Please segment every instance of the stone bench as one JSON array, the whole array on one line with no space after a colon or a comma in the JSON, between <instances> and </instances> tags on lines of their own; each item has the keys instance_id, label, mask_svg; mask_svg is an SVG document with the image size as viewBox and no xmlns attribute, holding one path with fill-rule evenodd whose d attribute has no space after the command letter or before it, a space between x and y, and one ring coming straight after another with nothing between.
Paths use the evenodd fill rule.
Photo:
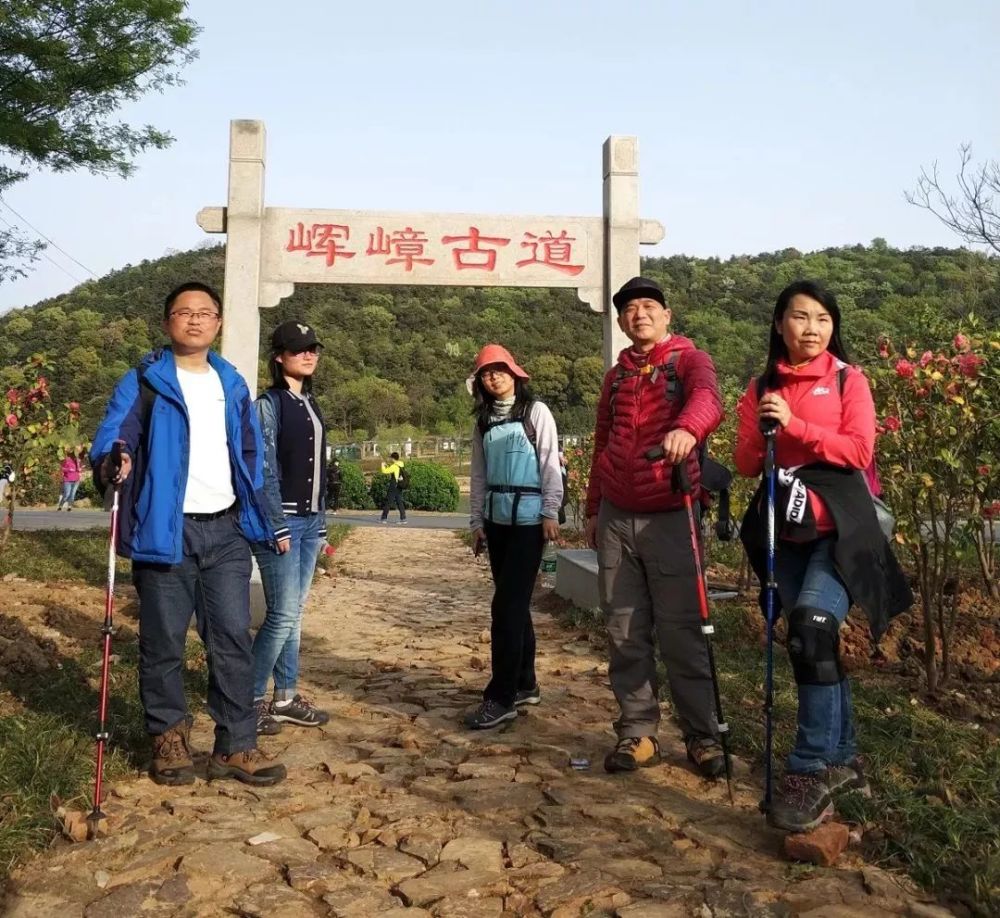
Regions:
<instances>
[{"instance_id":1,"label":"stone bench","mask_svg":"<svg viewBox=\"0 0 1000 918\"><path fill-rule=\"evenodd\" d=\"M581 609L593 609L599 607L598 579L598 568L596 552L591 549L563 549L557 552L556 584L555 592Z\"/></svg>"}]
</instances>

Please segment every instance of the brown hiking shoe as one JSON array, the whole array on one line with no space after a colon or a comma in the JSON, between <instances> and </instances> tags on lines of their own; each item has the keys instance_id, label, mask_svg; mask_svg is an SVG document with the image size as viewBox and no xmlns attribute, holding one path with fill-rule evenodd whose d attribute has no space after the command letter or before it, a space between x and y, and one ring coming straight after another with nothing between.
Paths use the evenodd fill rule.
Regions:
<instances>
[{"instance_id":1,"label":"brown hiking shoe","mask_svg":"<svg viewBox=\"0 0 1000 918\"><path fill-rule=\"evenodd\" d=\"M605 770L610 773L626 771L633 771L639 768L649 767L658 764L661 760L658 742L654 736L630 737L621 738L613 751L606 756L604 764Z\"/></svg>"},{"instance_id":2,"label":"brown hiking shoe","mask_svg":"<svg viewBox=\"0 0 1000 918\"><path fill-rule=\"evenodd\" d=\"M720 777L725 771L725 758L724 751L720 743L712 737L689 736L685 741L687 756L689 760L698 770L702 776L712 779Z\"/></svg>"},{"instance_id":3,"label":"brown hiking shoe","mask_svg":"<svg viewBox=\"0 0 1000 918\"><path fill-rule=\"evenodd\" d=\"M148 776L156 783L163 785L181 785L194 783L195 777L192 758L190 752L189 739L192 720L189 716L161 734L152 736L153 756Z\"/></svg>"},{"instance_id":4,"label":"brown hiking shoe","mask_svg":"<svg viewBox=\"0 0 1000 918\"><path fill-rule=\"evenodd\" d=\"M226 755L215 753L211 756L207 768L207 777L209 781L220 778L233 778L247 784L258 786L270 786L278 783L286 777L285 766L266 756L257 749L239 751Z\"/></svg>"}]
</instances>

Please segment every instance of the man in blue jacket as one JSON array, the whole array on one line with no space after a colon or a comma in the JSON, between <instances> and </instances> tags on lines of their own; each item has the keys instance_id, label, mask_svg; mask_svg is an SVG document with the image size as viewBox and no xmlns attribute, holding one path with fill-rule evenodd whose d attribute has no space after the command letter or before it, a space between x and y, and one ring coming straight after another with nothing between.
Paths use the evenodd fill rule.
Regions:
<instances>
[{"instance_id":1,"label":"man in blue jacket","mask_svg":"<svg viewBox=\"0 0 1000 918\"><path fill-rule=\"evenodd\" d=\"M102 480L121 488L117 553L133 560L133 579L139 598L140 644L139 680L146 725L154 743L150 777L160 785L192 784L194 773L189 741L191 722L184 697L183 662L187 630L193 611L207 652L209 671L208 709L216 724L214 749L207 768L207 778L233 778L254 785L272 785L285 778L285 767L258 753L253 693L249 587L251 560L250 542L269 542L279 552L288 548L287 534L264 513L262 436L247 384L235 368L209 349L221 327L221 298L210 286L194 282L176 287L165 299L163 326L171 344L147 355L119 380L93 442L90 461ZM122 444L121 467L111 466L112 446Z\"/></svg>"}]
</instances>

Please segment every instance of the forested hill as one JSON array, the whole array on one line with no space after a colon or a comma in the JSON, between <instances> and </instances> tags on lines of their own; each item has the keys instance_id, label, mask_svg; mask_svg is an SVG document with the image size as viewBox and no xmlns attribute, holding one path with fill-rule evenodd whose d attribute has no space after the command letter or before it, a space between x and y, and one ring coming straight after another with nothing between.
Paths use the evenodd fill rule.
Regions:
<instances>
[{"instance_id":1,"label":"forested hill","mask_svg":"<svg viewBox=\"0 0 1000 918\"><path fill-rule=\"evenodd\" d=\"M601 321L572 291L531 289L323 286L301 286L277 308L262 313L262 338L281 320L298 317L316 326L326 347L315 387L329 421L352 436L401 422L445 433L467 428L469 405L463 383L479 345L492 340L507 344L532 375L535 390L553 407L564 429L588 429L601 376ZM774 298L783 285L798 277L824 280L838 296L844 311L847 344L858 361L871 352L878 333L915 335L929 313L958 319L973 310L992 326L1000 323L1000 261L962 250L934 249L895 250L879 239L870 244L803 254L793 250L722 260L676 256L644 260L642 272L661 281L674 311L674 326L711 353L724 380L743 381L761 365ZM161 339L162 298L174 285L194 278L222 287L224 249L217 247L176 254L128 267L62 295L0 317L0 353L4 388L13 380L11 367L35 352L44 351L51 360L50 384L56 402L74 400L82 404L82 432L94 429L115 380Z\"/></svg>"}]
</instances>

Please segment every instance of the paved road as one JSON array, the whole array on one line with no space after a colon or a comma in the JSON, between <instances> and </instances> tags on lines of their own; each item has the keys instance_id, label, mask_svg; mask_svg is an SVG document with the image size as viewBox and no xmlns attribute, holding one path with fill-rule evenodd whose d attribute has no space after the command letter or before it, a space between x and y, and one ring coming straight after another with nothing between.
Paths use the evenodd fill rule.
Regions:
<instances>
[{"instance_id":1,"label":"paved road","mask_svg":"<svg viewBox=\"0 0 1000 918\"><path fill-rule=\"evenodd\" d=\"M83 530L94 528L106 528L109 524L109 513L99 510L80 509L69 511L17 509L14 519L14 530L70 529ZM408 513L406 526L423 529L460 529L468 526L468 513L432 513L416 511ZM366 511L343 510L336 514L327 513L328 524L339 523L360 526L379 525L379 511ZM399 514L393 513L387 526L401 528L396 521Z\"/></svg>"}]
</instances>

